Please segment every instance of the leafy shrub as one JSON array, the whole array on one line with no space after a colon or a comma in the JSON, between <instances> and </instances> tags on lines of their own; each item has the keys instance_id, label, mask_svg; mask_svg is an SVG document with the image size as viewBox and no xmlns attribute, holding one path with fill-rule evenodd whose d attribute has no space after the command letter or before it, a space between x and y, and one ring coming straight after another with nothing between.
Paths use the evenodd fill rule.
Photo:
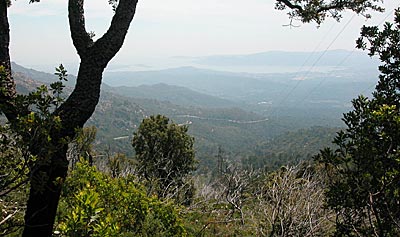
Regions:
<instances>
[{"instance_id":1,"label":"leafy shrub","mask_svg":"<svg viewBox=\"0 0 400 237\"><path fill-rule=\"evenodd\" d=\"M163 203L156 198L147 196L143 187L136 182L133 176L128 177L114 178L100 172L94 167L89 166L86 162L81 161L72 172L70 176L66 181L64 186L62 198L58 212L58 223L56 228L62 236L186 236L186 233L181 223L176 207L169 203Z\"/></svg>"}]
</instances>

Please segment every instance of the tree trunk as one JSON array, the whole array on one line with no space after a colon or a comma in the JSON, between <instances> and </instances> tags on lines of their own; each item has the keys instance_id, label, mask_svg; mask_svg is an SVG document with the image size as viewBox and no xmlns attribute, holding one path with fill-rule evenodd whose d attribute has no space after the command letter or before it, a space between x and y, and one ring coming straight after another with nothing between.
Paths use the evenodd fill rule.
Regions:
<instances>
[{"instance_id":1,"label":"tree trunk","mask_svg":"<svg viewBox=\"0 0 400 237\"><path fill-rule=\"evenodd\" d=\"M83 4L83 0L69 0L69 17L71 36L76 49L81 59L76 85L73 91L66 101L53 113L60 116L62 125L61 131L53 132L51 136L55 146L59 146L59 141L66 138L73 138L75 135L75 130L81 128L92 115L100 98L100 90L102 79L102 73L109 62L121 48L131 22L135 13L137 0L120 0L109 29L98 41L94 42L89 38L85 28L85 24ZM61 192L62 182L66 178L68 169L68 162L66 157L67 145L63 145L61 149L54 153L51 157L50 164L38 164L38 168L33 174L31 181L31 187L25 219L24 237L51 236L55 219L58 204ZM43 176L49 177L43 182ZM39 179L38 185L34 182Z\"/></svg>"},{"instance_id":2,"label":"tree trunk","mask_svg":"<svg viewBox=\"0 0 400 237\"><path fill-rule=\"evenodd\" d=\"M10 60L9 49L9 44L10 38L9 31L10 33L9 27L7 11L7 6L6 1L0 1L0 65L4 67L7 73L11 72Z\"/></svg>"},{"instance_id":3,"label":"tree trunk","mask_svg":"<svg viewBox=\"0 0 400 237\"><path fill-rule=\"evenodd\" d=\"M102 76L105 66L99 66L97 61L90 59L83 59L80 65L75 88L69 97L59 108L55 113L60 116L62 123L62 133L64 136L68 136L72 138L75 134L75 128L81 128L91 116L94 112L99 100Z\"/></svg>"},{"instance_id":4,"label":"tree trunk","mask_svg":"<svg viewBox=\"0 0 400 237\"><path fill-rule=\"evenodd\" d=\"M59 143L62 139L75 137L75 130L83 127L84 123L88 120L93 113L99 100L102 74L104 67L100 67L95 60L82 60L78 74L76 87L68 99L55 113L60 116L62 123L61 131L56 131L52 133L52 139L54 147L62 147L50 156L49 164L39 162L35 168L34 166L31 182L30 194L25 215L25 227L22 237L51 236L56 215L57 208L61 192L62 184L67 175L68 169L68 161L66 156L68 145ZM92 88L89 90L84 90L84 88ZM30 151L35 154L34 150Z\"/></svg>"},{"instance_id":5,"label":"tree trunk","mask_svg":"<svg viewBox=\"0 0 400 237\"><path fill-rule=\"evenodd\" d=\"M0 91L0 112L3 112L9 121L16 119L17 116L16 109L13 105L13 100L16 94L15 85L11 75L11 67L9 51L10 33L7 11L7 1L1 0L0 3L0 66L2 66L4 71L2 72L4 73L0 78L0 87L5 89Z\"/></svg>"},{"instance_id":6,"label":"tree trunk","mask_svg":"<svg viewBox=\"0 0 400 237\"><path fill-rule=\"evenodd\" d=\"M51 159L50 163L46 165L42 165L32 174L29 198L25 215L25 227L23 233L23 237L52 236L52 232L58 204L61 192L62 184L66 177L68 169L68 162L66 156L68 146L65 143L58 151L51 155L50 159Z\"/></svg>"}]
</instances>

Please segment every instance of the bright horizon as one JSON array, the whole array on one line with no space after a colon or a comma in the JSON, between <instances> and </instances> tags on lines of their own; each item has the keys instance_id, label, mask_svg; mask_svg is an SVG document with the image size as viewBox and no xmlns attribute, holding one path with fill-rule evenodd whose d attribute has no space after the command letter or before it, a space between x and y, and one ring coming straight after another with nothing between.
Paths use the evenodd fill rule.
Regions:
<instances>
[{"instance_id":1,"label":"bright horizon","mask_svg":"<svg viewBox=\"0 0 400 237\"><path fill-rule=\"evenodd\" d=\"M346 13L339 24L330 18L319 27L314 23L307 24L295 23L301 27L285 27L289 22L286 12L274 10L274 1L260 0L248 0L245 4L238 0L206 0L201 2L193 0L169 0L168 4L162 4L160 0L148 0L139 2L134 20L128 34L123 47L109 65L115 65L161 64L175 56L190 57L217 55L232 55L249 54L270 51L305 51L309 52L340 49L353 50L362 25L376 25L386 20L392 20L392 10L399 5L389 1L385 3L386 12L373 14L372 19L367 20L352 13ZM70 38L67 14L67 1L61 0L43 0L39 3L31 4L21 0L12 2L12 6L9 10L11 34L10 52L12 61L25 65L56 65L60 63L71 64L76 64L80 61ZM101 36L108 27L112 15L112 11L106 0L86 0L85 6L87 31L95 31L96 36Z\"/></svg>"}]
</instances>

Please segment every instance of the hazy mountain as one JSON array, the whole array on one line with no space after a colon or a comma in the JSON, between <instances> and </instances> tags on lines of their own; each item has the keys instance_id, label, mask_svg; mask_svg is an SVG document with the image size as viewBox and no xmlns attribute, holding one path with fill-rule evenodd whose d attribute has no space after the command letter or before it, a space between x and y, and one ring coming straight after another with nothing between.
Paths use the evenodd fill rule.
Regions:
<instances>
[{"instance_id":1,"label":"hazy mountain","mask_svg":"<svg viewBox=\"0 0 400 237\"><path fill-rule=\"evenodd\" d=\"M33 80L42 82L48 84L49 84L58 80L58 76L54 74L52 74L40 71L34 69L30 69L17 64L18 63L12 62L12 69L13 73L19 73L25 77ZM74 87L76 83L76 76L68 73L68 68L66 68L68 75L68 81L64 82L65 85L70 87ZM102 83L102 89L106 89L110 86L106 85L108 84ZM56 71L54 67L54 72Z\"/></svg>"},{"instance_id":2,"label":"hazy mountain","mask_svg":"<svg viewBox=\"0 0 400 237\"><path fill-rule=\"evenodd\" d=\"M128 97L137 98L154 99L164 101L168 101L180 105L186 106L207 107L215 108L222 107L233 107L238 105L234 102L217 97L197 92L184 87L168 85L163 83L151 85L143 85L136 87L128 87L124 86L111 88L109 91L114 93Z\"/></svg>"},{"instance_id":3,"label":"hazy mountain","mask_svg":"<svg viewBox=\"0 0 400 237\"><path fill-rule=\"evenodd\" d=\"M243 151L247 149L252 145L271 136L288 130L287 128L277 127L273 125L277 122L272 122L260 115L242 110L237 108L208 108L186 107L173 104L169 102L147 99L129 98L106 91L102 91L101 98L93 116L89 120L86 125L95 125L98 129L98 136L96 145L102 149L106 149L109 145L113 152L114 151L129 153L133 152L130 143L130 139L134 131L145 117L155 114L163 114L169 117L175 122L188 125L190 133L195 136L199 153L203 153L215 149L219 145L235 151ZM33 79L20 72L15 72L14 77L18 86L19 92L24 92L31 91L44 82ZM70 93L73 88L67 87L64 92ZM44 78L52 78L51 74L43 74Z\"/></svg>"},{"instance_id":4,"label":"hazy mountain","mask_svg":"<svg viewBox=\"0 0 400 237\"><path fill-rule=\"evenodd\" d=\"M153 71L129 72L110 72L105 74L104 80L109 84L115 86L133 86L163 84L185 87L200 93L209 95L223 99L232 101L239 104L245 104L245 108L258 112L269 107L280 107L284 106L293 107L306 107L304 108L326 107L346 109L351 99L362 93L368 95L376 83L377 79L377 73L375 69L367 70L362 70L358 68L347 70L340 70L325 73L319 72L288 73L272 74L257 74L225 72L187 67ZM145 92L147 87L142 87Z\"/></svg>"},{"instance_id":5,"label":"hazy mountain","mask_svg":"<svg viewBox=\"0 0 400 237\"><path fill-rule=\"evenodd\" d=\"M224 72L202 69L191 67L181 67L177 68L153 71L129 72L109 72L104 74L104 81L111 86L129 86L152 85L162 83L170 85L181 86L200 92L223 98L235 95L235 97L241 97L251 93L257 90L261 87L265 87L265 83L253 77L235 73ZM276 84L273 88L279 88L280 84Z\"/></svg>"},{"instance_id":6,"label":"hazy mountain","mask_svg":"<svg viewBox=\"0 0 400 237\"><path fill-rule=\"evenodd\" d=\"M291 108L283 106L273 110L263 116L263 110L256 113L237 108L216 108L212 106L207 107L206 104L218 102L232 104L228 101L205 95L183 88L159 84L154 86L144 86L133 88L139 93L160 93L164 90L170 91L158 97L169 96L175 91L177 95L184 96L187 100L193 94L191 98L196 98L198 104L202 104L206 107L185 106L179 105L166 101L162 101L153 99L131 98L110 92L114 90L118 91L122 88L113 88L102 91L100 100L93 115L86 124L86 126L95 125L98 130L95 146L96 150L101 153L105 151L126 153L129 157L134 154L131 145L132 135L144 118L154 114L163 114L169 117L176 123L189 126L189 133L195 137L196 154L202 167L211 166L215 160L214 158L219 146L238 157L245 156L249 154L261 154L265 151L279 149L264 145L281 138L282 134L299 129L319 125L331 127L340 125L340 113L328 107L313 109ZM17 68L13 71L19 92L26 92L31 91L44 82L31 79L22 72L16 72L26 70ZM302 147L304 142L297 138L290 139L284 144L292 144L291 147ZM33 71L36 79L40 76L51 79L54 75ZM256 155L256 160L248 162L264 164L263 157ZM66 87L64 92L71 93L72 87Z\"/></svg>"},{"instance_id":7,"label":"hazy mountain","mask_svg":"<svg viewBox=\"0 0 400 237\"><path fill-rule=\"evenodd\" d=\"M280 144L282 134L300 129L314 126L341 127L340 115L349 109L350 100L361 93L367 94L374 86L377 80L376 71L355 67L348 69L341 68L334 71L320 72L309 71L290 73L237 73L187 67L171 69L135 72L109 72L104 74L104 81L115 87L110 87L103 83L100 101L93 116L85 125L95 125L98 129L98 135L95 146L101 151L109 149L113 152L122 152L132 156L131 139L133 133L144 117L154 114L164 114L177 123L188 125L190 134L195 136L197 155L200 159L211 161L219 146L236 154L247 154L251 151L257 152L256 145L261 144L258 148L260 154L272 150L278 150L274 144ZM55 75L29 69L13 64L13 71L19 92L27 93L43 82L48 84L57 80ZM299 139L306 130L300 130L296 139L287 141L293 148L299 149L304 146ZM70 93L77 79L70 74L66 93ZM294 137L290 133L287 137Z\"/></svg>"},{"instance_id":8,"label":"hazy mountain","mask_svg":"<svg viewBox=\"0 0 400 237\"><path fill-rule=\"evenodd\" d=\"M26 77L31 79L49 84L59 79L56 75L43 72L35 70L36 69L29 69L19 65L17 63L13 62L12 63L12 71L15 73L21 73ZM76 81L76 77L73 75L68 75L68 81L64 83L68 86L74 86ZM54 71L55 73L55 68Z\"/></svg>"},{"instance_id":9,"label":"hazy mountain","mask_svg":"<svg viewBox=\"0 0 400 237\"><path fill-rule=\"evenodd\" d=\"M105 83L103 83L101 88L110 92L129 97L138 98L155 99L165 101L169 101L178 105L208 107L229 107L238 106L234 102L194 91L180 86L173 86L161 83L149 86L147 85L142 85L138 87L128 87L124 86L112 88ZM14 73L20 73L22 77L26 77L26 79L31 79L49 84L57 80L57 76L55 75L23 67L13 62L12 66ZM67 86L74 87L76 82L76 76L69 74L68 79L65 83Z\"/></svg>"},{"instance_id":10,"label":"hazy mountain","mask_svg":"<svg viewBox=\"0 0 400 237\"><path fill-rule=\"evenodd\" d=\"M378 60L370 58L365 52L357 51L335 50L328 50L330 51L308 52L296 52L274 51L264 52L252 54L240 55L222 55L192 58L192 61L201 65L226 66L278 66L283 67L306 66L316 66L314 67L329 66L334 67L338 66L350 68L361 67L376 67L378 63Z\"/></svg>"}]
</instances>

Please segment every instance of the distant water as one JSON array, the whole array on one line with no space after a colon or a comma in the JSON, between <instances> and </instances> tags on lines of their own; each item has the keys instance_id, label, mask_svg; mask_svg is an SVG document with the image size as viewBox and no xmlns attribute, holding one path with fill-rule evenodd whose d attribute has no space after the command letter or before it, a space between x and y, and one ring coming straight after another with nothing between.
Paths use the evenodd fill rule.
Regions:
<instances>
[{"instance_id":1,"label":"distant water","mask_svg":"<svg viewBox=\"0 0 400 237\"><path fill-rule=\"evenodd\" d=\"M194 63L177 60L170 60L165 62L157 63L153 62L140 64L136 64L128 66L123 67L107 68L107 72L139 71L148 71L161 70L173 68L186 67L192 67L211 70L239 73L292 73L308 71L311 72L327 72L344 69L344 67L332 66L313 66L315 67L307 66L302 67L296 66L219 66L203 65Z\"/></svg>"},{"instance_id":2,"label":"distant water","mask_svg":"<svg viewBox=\"0 0 400 237\"><path fill-rule=\"evenodd\" d=\"M328 57L326 60L322 57L317 60L294 61L290 61L290 57L289 57L281 63L287 65L272 65L270 61L266 60L264 67L260 61L264 63L263 59L254 64L247 64L233 63L235 64L224 63L217 60L203 62L197 57L183 57L137 58L132 59L132 61L123 64L111 61L105 72L141 71L150 71L167 69L185 67L193 67L197 68L238 73L285 73L308 72L330 72L338 70L348 69L349 67L364 68L375 68L378 64L365 55L361 56L355 53L344 52L343 55L334 59ZM59 65L24 65L44 72L54 73L54 68ZM76 75L79 63L65 63L64 65L70 74ZM307 54L303 56L306 58ZM306 66L299 66L304 64Z\"/></svg>"},{"instance_id":3,"label":"distant water","mask_svg":"<svg viewBox=\"0 0 400 237\"><path fill-rule=\"evenodd\" d=\"M175 64L168 62L169 63L148 64L126 65L110 65L106 70L106 72L143 71L148 71L161 70L173 68L186 67L186 66L212 70L239 73L292 73L309 71L312 72L329 72L337 70L341 70L345 67L322 66L318 67L288 67L266 66L213 66L194 64ZM26 65L26 67L41 71L53 74L55 71L55 65ZM77 65L71 65L73 64L65 66L69 74L76 75L78 70Z\"/></svg>"}]
</instances>

